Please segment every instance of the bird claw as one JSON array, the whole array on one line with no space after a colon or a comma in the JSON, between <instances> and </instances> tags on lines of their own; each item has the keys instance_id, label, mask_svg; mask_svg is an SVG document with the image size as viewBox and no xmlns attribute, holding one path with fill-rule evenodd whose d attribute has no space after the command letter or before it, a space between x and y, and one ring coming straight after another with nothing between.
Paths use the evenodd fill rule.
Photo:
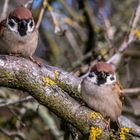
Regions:
<instances>
[{"instance_id":1,"label":"bird claw","mask_svg":"<svg viewBox=\"0 0 140 140\"><path fill-rule=\"evenodd\" d=\"M86 106L86 103L82 100L78 101L80 102L80 107L85 106Z\"/></svg>"},{"instance_id":2,"label":"bird claw","mask_svg":"<svg viewBox=\"0 0 140 140\"><path fill-rule=\"evenodd\" d=\"M40 63L32 57L29 57L29 58L32 62L36 64L40 67L42 67L42 64Z\"/></svg>"},{"instance_id":3,"label":"bird claw","mask_svg":"<svg viewBox=\"0 0 140 140\"><path fill-rule=\"evenodd\" d=\"M19 53L9 53L9 57L10 56L20 57L22 55Z\"/></svg>"},{"instance_id":4,"label":"bird claw","mask_svg":"<svg viewBox=\"0 0 140 140\"><path fill-rule=\"evenodd\" d=\"M104 130L107 130L105 129L109 130L110 128L110 118L106 118L108 119L105 121L105 126Z\"/></svg>"}]
</instances>

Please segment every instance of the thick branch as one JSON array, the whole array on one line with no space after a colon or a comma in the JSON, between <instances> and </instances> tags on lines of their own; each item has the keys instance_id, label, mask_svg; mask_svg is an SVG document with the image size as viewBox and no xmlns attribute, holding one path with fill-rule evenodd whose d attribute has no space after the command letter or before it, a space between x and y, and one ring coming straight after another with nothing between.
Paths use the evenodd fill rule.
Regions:
<instances>
[{"instance_id":1,"label":"thick branch","mask_svg":"<svg viewBox=\"0 0 140 140\"><path fill-rule=\"evenodd\" d=\"M90 125L95 126L104 130L104 129L106 125L102 117L97 113L84 106L81 106L78 102L68 95L69 92L73 97L77 97L79 94L77 89L79 84L81 80L79 78L75 77L72 75L57 68L52 67L48 66L40 68L39 66L26 59L9 56L0 56L0 86L5 86L18 89L29 92L29 94L35 98L39 103L47 107L56 114L70 123L80 130L83 134L87 135L89 133ZM138 133L140 132L140 128L137 127L135 130L137 134ZM134 126L129 125L128 127L132 128ZM119 121L123 124L123 120ZM127 127L126 123L124 127ZM103 134L105 134L104 131ZM77 96L74 95L76 94Z\"/></svg>"},{"instance_id":2,"label":"thick branch","mask_svg":"<svg viewBox=\"0 0 140 140\"><path fill-rule=\"evenodd\" d=\"M59 72L58 76L58 71L54 70L54 72L51 67L45 68L41 68L37 65L23 58L19 58L8 56L1 56L0 59L0 85L23 90L23 91L27 91L31 95L41 104L47 107L52 111L62 118L71 123L81 131L82 133L87 134L89 131L89 126L94 124L95 125L94 121L97 122L97 126L100 127L105 127L105 122L100 119L95 117L98 116L91 110L81 105L67 94L67 93L57 86L57 84L51 80L48 76L52 78L58 78L63 79L61 80L67 79L66 84L69 82L70 85L73 80L72 78L72 81L68 81L68 73L64 72L62 72L64 77L63 78Z\"/></svg>"}]
</instances>

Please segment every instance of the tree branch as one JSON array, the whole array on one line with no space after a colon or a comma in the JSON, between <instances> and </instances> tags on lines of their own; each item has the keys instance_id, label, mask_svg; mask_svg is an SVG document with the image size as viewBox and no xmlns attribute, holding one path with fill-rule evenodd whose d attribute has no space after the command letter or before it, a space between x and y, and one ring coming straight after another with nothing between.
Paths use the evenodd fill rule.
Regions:
<instances>
[{"instance_id":1,"label":"tree branch","mask_svg":"<svg viewBox=\"0 0 140 140\"><path fill-rule=\"evenodd\" d=\"M1 21L6 18L8 9L9 0L5 0L4 3L2 12L0 17L0 21Z\"/></svg>"},{"instance_id":2,"label":"tree branch","mask_svg":"<svg viewBox=\"0 0 140 140\"><path fill-rule=\"evenodd\" d=\"M20 104L23 103L28 102L33 100L33 97L29 96L26 97L22 99L13 101L14 100L7 100L9 101L5 100L4 103L0 103L0 108L3 107L7 106Z\"/></svg>"},{"instance_id":3,"label":"tree branch","mask_svg":"<svg viewBox=\"0 0 140 140\"><path fill-rule=\"evenodd\" d=\"M0 56L0 86L4 86L19 89L26 91L32 96L41 104L47 107L56 114L60 117L73 125L85 135L89 134L90 126L93 126L101 129L102 131L102 135L106 136L104 130L105 126L106 128L106 124L104 120L99 113L96 113L90 109L84 106L81 106L75 99L76 99L80 97L80 93L78 91L78 86L81 81L81 79L77 77L75 77L71 74L57 68L49 66L43 67L41 68L37 65L30 61L26 59L17 57L7 56ZM139 134L140 130L139 126L137 127L134 132L135 134ZM133 125L129 125L128 128L133 128ZM71 95L75 98L74 100L71 96L68 95ZM123 120L120 120L121 124L122 124ZM123 126L127 127L127 123ZM132 122L129 124L133 124Z\"/></svg>"},{"instance_id":4,"label":"tree branch","mask_svg":"<svg viewBox=\"0 0 140 140\"><path fill-rule=\"evenodd\" d=\"M17 132L10 132L6 130L1 127L0 128L0 132L7 136L11 138L19 138L21 140L26 140L26 138L23 133Z\"/></svg>"},{"instance_id":5,"label":"tree branch","mask_svg":"<svg viewBox=\"0 0 140 140\"><path fill-rule=\"evenodd\" d=\"M116 68L120 62L122 58L124 51L128 49L129 46L130 48L130 46L136 39L136 34L135 30L136 32L136 27L140 18L140 2L138 2L138 5L133 16L132 17L131 24L130 22L129 30L126 35L123 41L118 50L118 52L113 55L107 62L113 64L115 68L116 70Z\"/></svg>"}]
</instances>

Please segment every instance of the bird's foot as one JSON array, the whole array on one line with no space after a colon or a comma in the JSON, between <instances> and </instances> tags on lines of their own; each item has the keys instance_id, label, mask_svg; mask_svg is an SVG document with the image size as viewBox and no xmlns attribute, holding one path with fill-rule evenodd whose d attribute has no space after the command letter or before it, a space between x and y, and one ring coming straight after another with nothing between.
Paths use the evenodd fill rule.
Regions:
<instances>
[{"instance_id":1,"label":"bird's foot","mask_svg":"<svg viewBox=\"0 0 140 140\"><path fill-rule=\"evenodd\" d=\"M105 121L105 128L103 129L108 130L110 129L110 118L107 118Z\"/></svg>"},{"instance_id":2,"label":"bird's foot","mask_svg":"<svg viewBox=\"0 0 140 140\"><path fill-rule=\"evenodd\" d=\"M42 67L42 64L40 63L32 57L30 56L29 58L32 62L36 64L40 67Z\"/></svg>"},{"instance_id":3,"label":"bird's foot","mask_svg":"<svg viewBox=\"0 0 140 140\"><path fill-rule=\"evenodd\" d=\"M82 100L80 100L79 103L80 103L80 107L85 106L86 106L86 103Z\"/></svg>"},{"instance_id":4,"label":"bird's foot","mask_svg":"<svg viewBox=\"0 0 140 140\"><path fill-rule=\"evenodd\" d=\"M19 53L9 53L9 56L21 57L22 55Z\"/></svg>"}]
</instances>

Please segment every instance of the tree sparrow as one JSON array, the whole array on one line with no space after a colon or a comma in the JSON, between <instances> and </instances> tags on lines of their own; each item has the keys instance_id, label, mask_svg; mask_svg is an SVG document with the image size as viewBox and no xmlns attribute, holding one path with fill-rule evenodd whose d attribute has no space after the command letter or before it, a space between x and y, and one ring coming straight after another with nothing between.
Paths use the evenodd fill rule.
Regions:
<instances>
[{"instance_id":1,"label":"tree sparrow","mask_svg":"<svg viewBox=\"0 0 140 140\"><path fill-rule=\"evenodd\" d=\"M101 113L103 116L103 117L111 119L113 121L117 121L122 111L122 100L123 94L120 87L119 83L116 80L116 76L115 72L110 64L105 63L101 62L98 62L98 63L94 65L89 73L83 80L81 83L81 92L82 98L89 107L94 110Z\"/></svg>"},{"instance_id":2,"label":"tree sparrow","mask_svg":"<svg viewBox=\"0 0 140 140\"><path fill-rule=\"evenodd\" d=\"M8 54L20 56L30 58L32 59L32 56L35 51L37 47L38 41L38 32L36 28L35 27L35 23L30 10L26 8L22 7L18 7L10 13L8 17L0 23L0 54Z\"/></svg>"}]
</instances>

